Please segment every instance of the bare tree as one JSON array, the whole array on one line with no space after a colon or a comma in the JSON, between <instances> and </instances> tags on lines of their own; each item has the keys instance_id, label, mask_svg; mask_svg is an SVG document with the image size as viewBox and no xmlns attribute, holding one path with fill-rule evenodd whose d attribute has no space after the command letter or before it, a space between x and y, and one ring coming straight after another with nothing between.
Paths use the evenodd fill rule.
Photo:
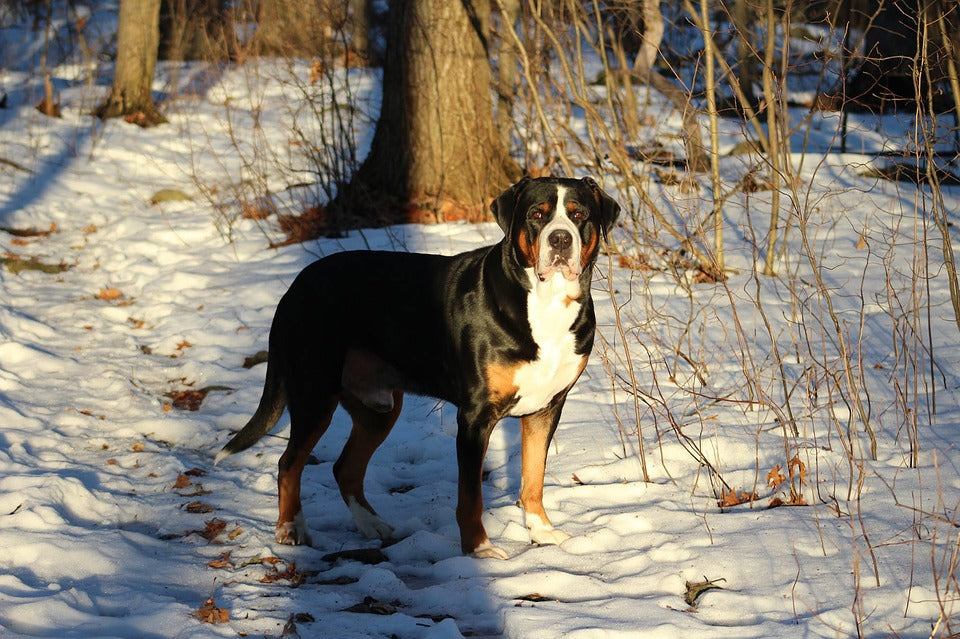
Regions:
<instances>
[{"instance_id":1,"label":"bare tree","mask_svg":"<svg viewBox=\"0 0 960 639\"><path fill-rule=\"evenodd\" d=\"M121 0L119 10L117 44L117 57L112 90L107 100L97 111L98 116L105 119L120 116L133 117L137 123L146 126L153 125L166 121L153 102L151 87L158 53L160 0Z\"/></svg>"},{"instance_id":2,"label":"bare tree","mask_svg":"<svg viewBox=\"0 0 960 639\"><path fill-rule=\"evenodd\" d=\"M381 111L368 157L328 209L328 224L337 227L410 221L437 221L455 219L478 219L484 215L485 199L506 187L520 172L502 145L494 123L487 44L488 0L396 0L390 4Z\"/></svg>"}]
</instances>

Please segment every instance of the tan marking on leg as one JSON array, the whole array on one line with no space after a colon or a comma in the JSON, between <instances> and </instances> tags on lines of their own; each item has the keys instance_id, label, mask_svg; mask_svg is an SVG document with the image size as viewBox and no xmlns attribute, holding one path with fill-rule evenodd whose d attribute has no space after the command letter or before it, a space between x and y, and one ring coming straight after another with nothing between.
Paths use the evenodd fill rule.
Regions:
<instances>
[{"instance_id":1,"label":"tan marking on leg","mask_svg":"<svg viewBox=\"0 0 960 639\"><path fill-rule=\"evenodd\" d=\"M548 450L550 428L551 424L549 413L542 412L521 418L521 468L522 472L520 504L526 513L536 515L542 518L545 524L549 524L549 520L543 507L542 501L546 459Z\"/></svg>"},{"instance_id":2,"label":"tan marking on leg","mask_svg":"<svg viewBox=\"0 0 960 639\"><path fill-rule=\"evenodd\" d=\"M306 531L299 531L293 523L301 512L301 481L302 473L311 452L328 427L331 420L338 401L338 397L331 397L329 404L322 413L317 425L309 434L304 442L298 443L291 439L279 461L278 486L278 518L276 526L278 533L278 541L295 544L309 543L309 539L300 539L298 534ZM292 531L293 537L288 537Z\"/></svg>"},{"instance_id":3,"label":"tan marking on leg","mask_svg":"<svg viewBox=\"0 0 960 639\"><path fill-rule=\"evenodd\" d=\"M510 401L516 394L518 387L515 381L515 376L520 364L504 364L492 363L487 366L486 373L488 394L490 403L494 406L499 406L506 402Z\"/></svg>"},{"instance_id":4,"label":"tan marking on leg","mask_svg":"<svg viewBox=\"0 0 960 639\"><path fill-rule=\"evenodd\" d=\"M363 404L361 400L346 394L342 397L342 404L353 420L353 429L333 469L343 500L349 507L351 497L358 504L372 513L376 514L364 495L363 485L368 464L377 448L382 444L393 427L402 409L403 392L392 391L393 408L387 413L378 412Z\"/></svg>"}]
</instances>

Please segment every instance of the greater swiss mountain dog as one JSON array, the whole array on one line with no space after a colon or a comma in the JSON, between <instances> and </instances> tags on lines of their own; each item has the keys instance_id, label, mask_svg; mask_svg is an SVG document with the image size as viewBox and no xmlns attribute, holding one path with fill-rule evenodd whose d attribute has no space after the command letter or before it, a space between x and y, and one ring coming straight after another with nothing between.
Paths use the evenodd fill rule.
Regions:
<instances>
[{"instance_id":1,"label":"greater swiss mountain dog","mask_svg":"<svg viewBox=\"0 0 960 639\"><path fill-rule=\"evenodd\" d=\"M363 483L369 459L389 433L401 410L403 392L432 396L457 406L459 491L456 513L464 553L505 559L508 555L490 542L482 524L481 474L489 436L498 422L506 416L519 417L522 434L522 478L520 500L532 543L559 544L569 536L553 527L542 506L545 460L567 393L583 371L594 342L595 320L590 285L601 238L612 228L621 207L591 179L525 178L499 195L490 207L506 237L495 245L452 256L368 251L345 252L328 256L303 269L279 303L269 337L269 353L264 390L255 414L218 454L215 462L249 447L272 429L287 406L291 422L289 442L279 461L279 512L276 540L285 544L310 544L300 501L301 474L309 455L328 426L339 403L353 419L353 429L333 469L342 496L362 533L372 538L389 539L393 529L380 518L364 496Z\"/></svg>"}]
</instances>

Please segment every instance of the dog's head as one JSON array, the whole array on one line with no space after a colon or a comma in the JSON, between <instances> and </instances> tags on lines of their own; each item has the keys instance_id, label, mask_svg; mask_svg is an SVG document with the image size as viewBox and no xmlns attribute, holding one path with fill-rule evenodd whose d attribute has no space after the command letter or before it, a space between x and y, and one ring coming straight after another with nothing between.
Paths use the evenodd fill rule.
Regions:
<instances>
[{"instance_id":1,"label":"dog's head","mask_svg":"<svg viewBox=\"0 0 960 639\"><path fill-rule=\"evenodd\" d=\"M505 191L490 205L519 266L532 269L542 283L558 274L568 281L578 281L597 257L601 235L606 236L616 221L620 208L619 204L603 191L593 178L580 179L558 178L525 178Z\"/></svg>"}]
</instances>

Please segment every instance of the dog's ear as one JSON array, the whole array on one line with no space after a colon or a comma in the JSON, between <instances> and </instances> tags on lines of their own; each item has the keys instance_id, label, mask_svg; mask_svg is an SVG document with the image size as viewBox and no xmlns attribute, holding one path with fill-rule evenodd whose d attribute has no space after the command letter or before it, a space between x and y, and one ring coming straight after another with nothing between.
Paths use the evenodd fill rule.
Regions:
<instances>
[{"instance_id":1,"label":"dog's ear","mask_svg":"<svg viewBox=\"0 0 960 639\"><path fill-rule=\"evenodd\" d=\"M582 181L592 192L599 208L601 229L605 240L617 219L621 208L619 204L615 200L602 190L596 181L590 177L585 177Z\"/></svg>"},{"instance_id":2,"label":"dog's ear","mask_svg":"<svg viewBox=\"0 0 960 639\"><path fill-rule=\"evenodd\" d=\"M491 210L498 224L505 234L509 234L511 223L519 196L530 180L529 176L525 176L518 182L508 188L491 202Z\"/></svg>"}]
</instances>

